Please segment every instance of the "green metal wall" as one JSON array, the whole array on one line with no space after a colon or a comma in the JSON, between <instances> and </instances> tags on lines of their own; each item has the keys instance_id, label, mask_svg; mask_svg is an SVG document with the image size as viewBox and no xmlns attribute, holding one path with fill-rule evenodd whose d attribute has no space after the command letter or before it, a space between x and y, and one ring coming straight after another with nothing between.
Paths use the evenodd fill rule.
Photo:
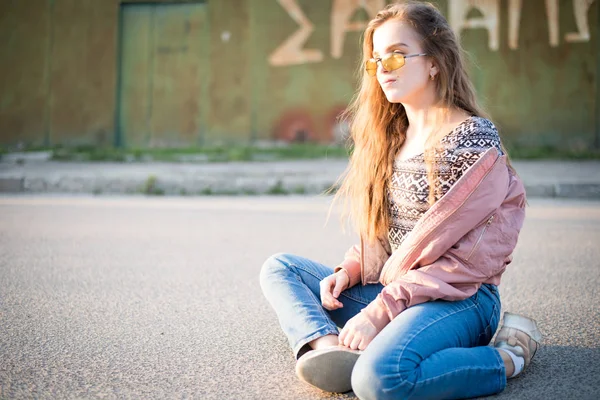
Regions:
<instances>
[{"instance_id":1,"label":"green metal wall","mask_svg":"<svg viewBox=\"0 0 600 400\"><path fill-rule=\"evenodd\" d=\"M514 48L509 47L509 9L516 5L507 0L497 2L498 22L497 49L490 49L488 30L481 28L462 29L461 36L463 45L469 53L471 74L481 102L491 114L508 143L515 146L542 146L563 147L579 150L595 145L600 135L600 127L595 119L600 112L600 106L598 102L600 50L598 39L600 12L598 1L592 3L586 14L590 37L587 41L567 42L567 37L573 37L579 30L575 16L576 1L557 1L557 24L553 24L546 11L552 1L530 0L521 2L520 20L514 24L518 36ZM347 103L353 92L357 81L353 73L359 57L359 32L346 33L341 58L333 58L331 20L335 1L319 2L300 0L295 2L315 28L302 48L320 51L322 60L278 67L270 65L267 60L274 50L299 27L284 7L269 0L252 0L253 68L253 111L254 130L259 137L294 137L294 132L310 131L309 137L319 140L328 140L335 134L331 131L334 115ZM558 43L550 44L550 25L557 28ZM445 15L449 15L449 1L439 1L438 5ZM352 20L358 21L368 18L365 12L358 12ZM467 14L470 20L483 17L478 10Z\"/></svg>"},{"instance_id":2,"label":"green metal wall","mask_svg":"<svg viewBox=\"0 0 600 400\"><path fill-rule=\"evenodd\" d=\"M49 105L50 71L49 61L51 21L50 14L51 4L50 0L0 2L0 136L2 144L12 144L20 142L41 144L48 143L47 126L50 112Z\"/></svg>"},{"instance_id":3,"label":"green metal wall","mask_svg":"<svg viewBox=\"0 0 600 400\"><path fill-rule=\"evenodd\" d=\"M360 30L344 31L346 22L357 28L374 12L359 8L360 3L376 10L385 0L178 0L6 0L0 2L0 144L5 146L90 145L118 145L134 147L184 146L234 142L243 143L272 139L331 141L337 133L335 117L347 105L358 83L355 73L359 56ZM600 1L580 0L490 0L474 2L485 7L467 10L457 19L470 26L461 30L461 38L472 59L471 74L479 95L509 144L517 146L550 146L577 149L600 147L599 43ZM125 10L160 10L159 15L171 15L172 32L161 32L147 24L145 34L130 33L136 28ZM180 34L188 19L185 2L202 14L197 36ZM469 0L439 0L439 7L455 24L457 5L469 5ZM151 59L164 64L151 74L140 70L148 67ZM150 52L147 38L160 39ZM186 56L170 50L187 46ZM485 23L497 23L498 30L484 28ZM144 94L129 91L134 83Z\"/></svg>"},{"instance_id":4,"label":"green metal wall","mask_svg":"<svg viewBox=\"0 0 600 400\"><path fill-rule=\"evenodd\" d=\"M209 69L208 31L206 5L201 3L189 4L124 4L121 9L121 38L117 108L118 118L117 128L119 145L139 148L173 146L183 146L202 143L206 115L207 95L206 77Z\"/></svg>"},{"instance_id":5,"label":"green metal wall","mask_svg":"<svg viewBox=\"0 0 600 400\"><path fill-rule=\"evenodd\" d=\"M501 2L499 51L491 51L487 45L487 35L480 29L465 30L462 35L463 46L471 53L474 62L471 74L480 98L508 141L514 145L563 147L578 150L589 149L600 135L600 126L596 126L595 117L600 111L600 105L597 99L599 87L598 67L600 62L600 46L598 40L598 28L600 17L600 8L597 0L592 5L587 14L591 37L589 41L577 42L566 42L565 36L578 31L574 15L574 1L559 1L558 42L556 46L550 45L549 20L545 12L545 1L523 1L517 50L508 47L508 1Z\"/></svg>"},{"instance_id":6,"label":"green metal wall","mask_svg":"<svg viewBox=\"0 0 600 400\"><path fill-rule=\"evenodd\" d=\"M0 143L11 146L18 145L37 146L59 144L95 144L104 145L112 143L114 132L115 57L118 13L113 1L51 0L9 0L0 2L0 81L2 89L0 93Z\"/></svg>"},{"instance_id":7,"label":"green metal wall","mask_svg":"<svg viewBox=\"0 0 600 400\"><path fill-rule=\"evenodd\" d=\"M210 37L210 68L208 78L208 108L207 131L205 135L205 143L230 142L247 142L250 138L251 127L251 83L254 77L251 73L251 31L250 4L247 0L229 1L209 1Z\"/></svg>"}]
</instances>

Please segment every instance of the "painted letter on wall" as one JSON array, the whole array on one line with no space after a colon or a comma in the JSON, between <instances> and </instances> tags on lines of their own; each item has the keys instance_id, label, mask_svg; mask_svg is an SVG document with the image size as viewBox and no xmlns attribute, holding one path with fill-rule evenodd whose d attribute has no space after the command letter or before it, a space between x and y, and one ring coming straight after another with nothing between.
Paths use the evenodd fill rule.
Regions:
<instances>
[{"instance_id":1,"label":"painted letter on wall","mask_svg":"<svg viewBox=\"0 0 600 400\"><path fill-rule=\"evenodd\" d=\"M499 50L500 14L500 0L449 0L448 23L459 37L463 29L485 28L488 33L488 49L495 51ZM295 22L300 25L299 29L282 43L269 57L269 63L273 66L284 66L319 62L323 61L323 53L317 49L304 49L303 47L314 30L313 25L303 12L296 0L277 0ZM374 18L377 12L385 6L387 0L332 0L330 34L331 56L336 59L342 58L346 32L365 30L367 21L350 22L353 16L360 8L365 10L370 18ZM585 42L591 40L587 13L595 0L571 0L578 32L567 33L564 38L566 42ZM523 0L508 0L508 47L515 51L519 46L519 32L522 12ZM550 46L557 47L560 41L559 20L559 0L544 0ZM478 10L483 16L467 18L472 8Z\"/></svg>"},{"instance_id":2,"label":"painted letter on wall","mask_svg":"<svg viewBox=\"0 0 600 400\"><path fill-rule=\"evenodd\" d=\"M509 44L509 48L514 50L518 48L519 31L521 14L522 4L522 0L509 0L509 9L508 13L509 23L508 40Z\"/></svg>"},{"instance_id":3,"label":"painted letter on wall","mask_svg":"<svg viewBox=\"0 0 600 400\"><path fill-rule=\"evenodd\" d=\"M558 46L559 42L559 26L558 17L559 15L558 0L545 0L546 12L548 22L549 36L549 42L552 47Z\"/></svg>"},{"instance_id":4,"label":"painted letter on wall","mask_svg":"<svg viewBox=\"0 0 600 400\"><path fill-rule=\"evenodd\" d=\"M499 46L499 14L500 0L454 0L449 2L449 24L458 36L463 29L484 28L488 30L488 45L491 50L498 50ZM478 9L483 15L483 17L466 19L469 11L473 8Z\"/></svg>"},{"instance_id":5,"label":"painted letter on wall","mask_svg":"<svg viewBox=\"0 0 600 400\"><path fill-rule=\"evenodd\" d=\"M573 5L575 18L578 31L577 33L567 33L565 36L565 41L570 42L582 42L590 40L590 36L589 27L587 19L587 14L590 7L594 0L573 0Z\"/></svg>"},{"instance_id":6,"label":"painted letter on wall","mask_svg":"<svg viewBox=\"0 0 600 400\"><path fill-rule=\"evenodd\" d=\"M321 62L324 56L320 50L312 49L303 49L302 47L309 37L314 29L313 25L304 14L301 9L297 4L295 0L277 0L288 13L301 27L280 45L269 57L269 63L274 66L282 66L309 63Z\"/></svg>"},{"instance_id":7,"label":"painted letter on wall","mask_svg":"<svg viewBox=\"0 0 600 400\"><path fill-rule=\"evenodd\" d=\"M357 22L351 23L350 19L359 8L364 8L367 12L369 17L374 18L379 10L385 6L385 0L333 0L333 5L331 15L331 54L333 58L339 59L343 53L343 46L346 32L353 31L363 31L366 27L367 22Z\"/></svg>"}]
</instances>

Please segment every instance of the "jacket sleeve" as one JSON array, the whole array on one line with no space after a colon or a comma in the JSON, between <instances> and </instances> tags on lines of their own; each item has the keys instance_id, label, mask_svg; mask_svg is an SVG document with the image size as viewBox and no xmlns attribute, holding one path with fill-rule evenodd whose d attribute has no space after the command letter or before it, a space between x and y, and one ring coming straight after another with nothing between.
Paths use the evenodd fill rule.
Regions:
<instances>
[{"instance_id":1,"label":"jacket sleeve","mask_svg":"<svg viewBox=\"0 0 600 400\"><path fill-rule=\"evenodd\" d=\"M447 253L431 264L409 271L398 279L385 286L379 295L362 311L379 332L393 319L408 307L429 301L439 299L451 301L463 300L475 294L487 277L476 269L465 266L458 258L449 253Z\"/></svg>"},{"instance_id":2,"label":"jacket sleeve","mask_svg":"<svg viewBox=\"0 0 600 400\"><path fill-rule=\"evenodd\" d=\"M336 267L335 266L334 272L338 272L340 270L345 270L348 275L350 279L348 288L352 287L361 282L361 267L360 262L361 256L360 247L358 244L353 246L345 253L345 257L343 262Z\"/></svg>"}]
</instances>

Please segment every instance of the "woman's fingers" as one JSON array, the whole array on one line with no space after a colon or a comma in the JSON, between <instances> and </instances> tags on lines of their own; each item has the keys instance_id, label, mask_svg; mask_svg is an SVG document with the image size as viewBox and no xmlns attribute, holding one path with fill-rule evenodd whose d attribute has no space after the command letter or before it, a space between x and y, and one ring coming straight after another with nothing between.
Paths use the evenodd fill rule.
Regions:
<instances>
[{"instance_id":1,"label":"woman's fingers","mask_svg":"<svg viewBox=\"0 0 600 400\"><path fill-rule=\"evenodd\" d=\"M328 310L331 311L335 310L339 308L343 308L343 304L337 301L333 301L335 302L325 303L323 303L323 307Z\"/></svg>"},{"instance_id":2,"label":"woman's fingers","mask_svg":"<svg viewBox=\"0 0 600 400\"><path fill-rule=\"evenodd\" d=\"M362 339L361 335L355 335L352 340L349 346L350 348L354 350L359 349L359 346L362 340Z\"/></svg>"},{"instance_id":3,"label":"woman's fingers","mask_svg":"<svg viewBox=\"0 0 600 400\"><path fill-rule=\"evenodd\" d=\"M340 345L344 345L344 341L348 333L348 330L343 328L338 337L338 342Z\"/></svg>"},{"instance_id":4,"label":"woman's fingers","mask_svg":"<svg viewBox=\"0 0 600 400\"><path fill-rule=\"evenodd\" d=\"M328 310L332 311L339 308L343 308L343 304L337 300L335 299L330 295L331 298L327 301L322 301L323 307L327 309Z\"/></svg>"},{"instance_id":5,"label":"woman's fingers","mask_svg":"<svg viewBox=\"0 0 600 400\"><path fill-rule=\"evenodd\" d=\"M368 341L363 338L360 342L358 346L358 350L365 350L367 346L369 343L369 341Z\"/></svg>"},{"instance_id":6,"label":"woman's fingers","mask_svg":"<svg viewBox=\"0 0 600 400\"><path fill-rule=\"evenodd\" d=\"M346 334L342 336L341 334L339 338L339 343L342 345L347 347L347 344L346 344L349 340L351 335L350 335L348 331L346 331Z\"/></svg>"},{"instance_id":7,"label":"woman's fingers","mask_svg":"<svg viewBox=\"0 0 600 400\"><path fill-rule=\"evenodd\" d=\"M360 333L348 330L343 330L339 336L339 344L345 346L354 350L362 350L367 347L365 341Z\"/></svg>"},{"instance_id":8,"label":"woman's fingers","mask_svg":"<svg viewBox=\"0 0 600 400\"><path fill-rule=\"evenodd\" d=\"M338 275L337 274L335 282L335 286L333 290L333 297L337 299L341 293L345 288L347 284L345 281L342 276Z\"/></svg>"},{"instance_id":9,"label":"woman's fingers","mask_svg":"<svg viewBox=\"0 0 600 400\"><path fill-rule=\"evenodd\" d=\"M320 281L320 290L321 300L323 307L329 310L334 310L338 308L342 308L343 304L336 299L332 294L332 289L336 284L336 280L334 274Z\"/></svg>"},{"instance_id":10,"label":"woman's fingers","mask_svg":"<svg viewBox=\"0 0 600 400\"><path fill-rule=\"evenodd\" d=\"M339 344L354 350L365 350L369 344L377 334L375 327L368 321L362 313L359 314L350 319L343 328L338 338Z\"/></svg>"},{"instance_id":11,"label":"woman's fingers","mask_svg":"<svg viewBox=\"0 0 600 400\"><path fill-rule=\"evenodd\" d=\"M340 335L340 339L341 343L342 344L347 347L350 347L351 344L354 339L355 335L355 333L353 330L349 329L345 329L345 334L343 338Z\"/></svg>"}]
</instances>

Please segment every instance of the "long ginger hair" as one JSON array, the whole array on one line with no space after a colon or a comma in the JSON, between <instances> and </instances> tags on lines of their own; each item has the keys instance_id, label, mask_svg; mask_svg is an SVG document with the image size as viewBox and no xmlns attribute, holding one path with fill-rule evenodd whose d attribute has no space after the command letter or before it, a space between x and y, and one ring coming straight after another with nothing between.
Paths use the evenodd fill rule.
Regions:
<instances>
[{"instance_id":1,"label":"long ginger hair","mask_svg":"<svg viewBox=\"0 0 600 400\"><path fill-rule=\"evenodd\" d=\"M364 69L365 62L372 57L374 31L386 21L393 19L407 23L421 38L422 51L432 59L439 71L435 80L438 101L436 105L442 112L434 118L439 123L447 118L451 109L462 109L469 115L489 118L477 103L474 89L467 74L463 57L463 51L455 34L444 17L433 4L412 1L411 2L391 4L382 10L369 23L363 35L363 54L359 72L362 76L360 88L342 117L350 123L350 140L353 146L348 167L338 182L339 188L333 201L343 198L345 207L344 216L350 216L356 231L364 238L370 241L386 236L389 228L388 203L386 187L393 173L393 162L405 139L409 122L403 105L399 103L389 103L376 78L368 75ZM435 161L436 150L440 140L448 132L441 132L439 128L427 138L424 156L430 188L429 203L433 205L438 188Z\"/></svg>"}]
</instances>

